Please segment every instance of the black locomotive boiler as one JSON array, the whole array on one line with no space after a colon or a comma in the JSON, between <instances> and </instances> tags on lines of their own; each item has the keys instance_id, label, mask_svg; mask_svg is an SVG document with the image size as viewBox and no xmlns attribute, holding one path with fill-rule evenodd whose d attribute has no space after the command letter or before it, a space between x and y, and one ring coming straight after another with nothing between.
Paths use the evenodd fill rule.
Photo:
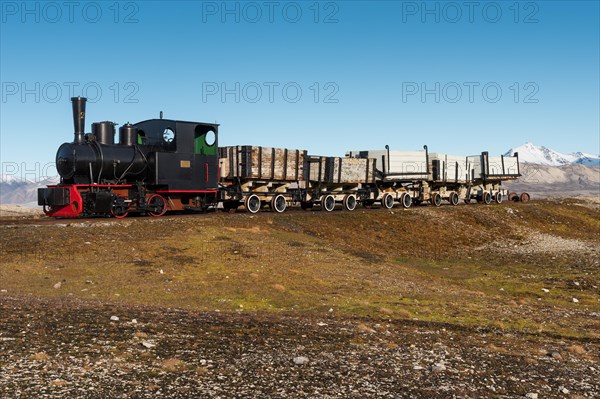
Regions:
<instances>
[{"instance_id":1,"label":"black locomotive boiler","mask_svg":"<svg viewBox=\"0 0 600 399\"><path fill-rule=\"evenodd\" d=\"M133 124L127 123L118 129L118 143L115 143L116 123L108 121L93 123L91 133L85 133L85 120L86 98L74 97L72 101L74 129L74 142L60 145L56 155L56 167L61 179L61 184L38 189L38 202L49 216L66 217L112 215L118 218L125 217L131 211L142 212L155 216L162 216L168 210L202 210L217 203L218 195L218 124L161 119L152 119Z\"/></svg>"}]
</instances>

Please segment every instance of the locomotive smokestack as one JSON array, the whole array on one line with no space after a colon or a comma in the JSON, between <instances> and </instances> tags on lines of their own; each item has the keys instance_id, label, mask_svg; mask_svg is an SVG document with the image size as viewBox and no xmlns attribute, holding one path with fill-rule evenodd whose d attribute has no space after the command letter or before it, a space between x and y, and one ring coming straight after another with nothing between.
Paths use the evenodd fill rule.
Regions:
<instances>
[{"instance_id":1,"label":"locomotive smokestack","mask_svg":"<svg viewBox=\"0 0 600 399\"><path fill-rule=\"evenodd\" d=\"M85 110L87 98L83 97L71 97L73 113L74 131L74 142L78 144L83 143L84 139L85 121Z\"/></svg>"}]
</instances>

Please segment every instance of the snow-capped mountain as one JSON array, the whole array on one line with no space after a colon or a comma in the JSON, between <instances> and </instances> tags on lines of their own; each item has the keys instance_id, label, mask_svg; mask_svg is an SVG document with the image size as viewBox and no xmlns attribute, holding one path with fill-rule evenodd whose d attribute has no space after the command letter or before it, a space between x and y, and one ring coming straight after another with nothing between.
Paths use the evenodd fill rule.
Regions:
<instances>
[{"instance_id":1,"label":"snow-capped mountain","mask_svg":"<svg viewBox=\"0 0 600 399\"><path fill-rule=\"evenodd\" d=\"M600 156L578 152L570 154L564 154L553 150L543 146L537 146L532 143L526 143L522 145L511 149L503 155L508 156L512 156L516 152L518 152L520 161L523 162L551 166L559 166L573 164L579 164L589 166L600 166Z\"/></svg>"}]
</instances>

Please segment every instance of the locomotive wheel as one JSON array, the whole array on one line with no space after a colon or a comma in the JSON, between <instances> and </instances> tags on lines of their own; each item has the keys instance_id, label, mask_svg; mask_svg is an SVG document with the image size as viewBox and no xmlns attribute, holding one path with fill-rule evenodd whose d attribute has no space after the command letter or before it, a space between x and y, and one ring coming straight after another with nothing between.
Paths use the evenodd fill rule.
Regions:
<instances>
[{"instance_id":1,"label":"locomotive wheel","mask_svg":"<svg viewBox=\"0 0 600 399\"><path fill-rule=\"evenodd\" d=\"M128 211L127 206L125 202L125 198L120 196L116 196L113 201L113 204L111 210L111 214L116 218L121 219L127 217L128 213Z\"/></svg>"},{"instance_id":2,"label":"locomotive wheel","mask_svg":"<svg viewBox=\"0 0 600 399\"><path fill-rule=\"evenodd\" d=\"M416 206L417 206L421 205L422 201L423 200L418 199L414 199L413 201L412 199L412 203Z\"/></svg>"},{"instance_id":3,"label":"locomotive wheel","mask_svg":"<svg viewBox=\"0 0 600 399\"><path fill-rule=\"evenodd\" d=\"M162 196L158 194L154 194L149 198L147 202L148 212L151 216L155 217L159 217L165 214L167 210L167 205L166 200Z\"/></svg>"},{"instance_id":4,"label":"locomotive wheel","mask_svg":"<svg viewBox=\"0 0 600 399\"><path fill-rule=\"evenodd\" d=\"M393 196L389 193L385 193L382 198L381 200L381 204L383 208L388 209L392 209L394 205L394 200Z\"/></svg>"},{"instance_id":5,"label":"locomotive wheel","mask_svg":"<svg viewBox=\"0 0 600 399\"><path fill-rule=\"evenodd\" d=\"M494 200L497 204L501 204L503 201L503 197L501 193L502 192L497 192L494 196Z\"/></svg>"},{"instance_id":6,"label":"locomotive wheel","mask_svg":"<svg viewBox=\"0 0 600 399\"><path fill-rule=\"evenodd\" d=\"M313 204L312 202L308 202L302 201L300 204L302 210L308 211L312 209L313 208Z\"/></svg>"},{"instance_id":7,"label":"locomotive wheel","mask_svg":"<svg viewBox=\"0 0 600 399\"><path fill-rule=\"evenodd\" d=\"M482 202L488 205L492 203L492 195L488 192L484 192L482 195Z\"/></svg>"},{"instance_id":8,"label":"locomotive wheel","mask_svg":"<svg viewBox=\"0 0 600 399\"><path fill-rule=\"evenodd\" d=\"M530 199L530 195L527 193L522 193L520 196L520 201L523 202L528 202Z\"/></svg>"},{"instance_id":9,"label":"locomotive wheel","mask_svg":"<svg viewBox=\"0 0 600 399\"><path fill-rule=\"evenodd\" d=\"M255 194L252 194L246 198L245 203L246 208L248 212L252 213L256 213L260 210L261 206L261 201L259 197Z\"/></svg>"},{"instance_id":10,"label":"locomotive wheel","mask_svg":"<svg viewBox=\"0 0 600 399\"><path fill-rule=\"evenodd\" d=\"M128 213L126 207L120 205L116 205L111 209L111 213L115 218L120 219L124 218L128 216Z\"/></svg>"},{"instance_id":11,"label":"locomotive wheel","mask_svg":"<svg viewBox=\"0 0 600 399\"><path fill-rule=\"evenodd\" d=\"M403 193L401 196L400 201L403 207L407 209L408 207L409 209L412 204L412 199L409 193Z\"/></svg>"},{"instance_id":12,"label":"locomotive wheel","mask_svg":"<svg viewBox=\"0 0 600 399\"><path fill-rule=\"evenodd\" d=\"M325 195L321 200L321 205L322 209L328 212L330 212L334 210L335 206L335 198L331 195Z\"/></svg>"},{"instance_id":13,"label":"locomotive wheel","mask_svg":"<svg viewBox=\"0 0 600 399\"><path fill-rule=\"evenodd\" d=\"M285 198L282 194L278 194L272 198L270 203L271 205L271 209L278 213L281 213L285 211L286 207L286 200Z\"/></svg>"},{"instance_id":14,"label":"locomotive wheel","mask_svg":"<svg viewBox=\"0 0 600 399\"><path fill-rule=\"evenodd\" d=\"M466 198L468 199L464 199L464 203L467 204L467 205L471 203L471 198Z\"/></svg>"},{"instance_id":15,"label":"locomotive wheel","mask_svg":"<svg viewBox=\"0 0 600 399\"><path fill-rule=\"evenodd\" d=\"M516 202L519 201L519 197L517 193L513 192L510 192L507 199L510 201Z\"/></svg>"},{"instance_id":16,"label":"locomotive wheel","mask_svg":"<svg viewBox=\"0 0 600 399\"><path fill-rule=\"evenodd\" d=\"M437 207L441 206L442 200L441 196L437 193L433 193L430 200L432 205L433 205Z\"/></svg>"},{"instance_id":17,"label":"locomotive wheel","mask_svg":"<svg viewBox=\"0 0 600 399\"><path fill-rule=\"evenodd\" d=\"M454 206L457 206L459 202L459 197L457 193L456 192L452 192L451 194L450 192L449 200L450 204Z\"/></svg>"}]
</instances>

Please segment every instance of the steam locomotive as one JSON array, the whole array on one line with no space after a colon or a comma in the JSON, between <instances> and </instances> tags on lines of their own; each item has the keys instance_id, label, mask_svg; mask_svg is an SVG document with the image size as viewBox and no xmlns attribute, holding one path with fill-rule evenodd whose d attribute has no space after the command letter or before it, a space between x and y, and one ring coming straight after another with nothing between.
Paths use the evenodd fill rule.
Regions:
<instances>
[{"instance_id":1,"label":"steam locomotive","mask_svg":"<svg viewBox=\"0 0 600 399\"><path fill-rule=\"evenodd\" d=\"M346 157L310 156L306 150L249 146L218 147L218 124L162 119L151 119L133 124L127 123L118 129L119 142L115 143L116 123L108 121L92 123L91 133L85 133L86 97L72 97L74 142L61 144L56 155L56 167L61 179L60 184L38 189L38 202L48 216L66 218L100 216L123 218L132 212L161 216L168 211L202 211L217 207L232 212L242 206L249 212L254 213L266 208L279 213L296 204L307 211L315 207L331 212L337 207L353 211L359 203L367 208L377 204L388 209L398 204L406 208L426 201L438 207L444 200L456 206L460 199L467 203L473 200L483 203L501 202L508 192L500 187L502 182L520 177L518 157L490 157L487 152L469 157L430 154L426 145L422 151L404 151L380 150L347 152ZM530 197L524 193L519 199L526 200Z\"/></svg>"}]
</instances>

